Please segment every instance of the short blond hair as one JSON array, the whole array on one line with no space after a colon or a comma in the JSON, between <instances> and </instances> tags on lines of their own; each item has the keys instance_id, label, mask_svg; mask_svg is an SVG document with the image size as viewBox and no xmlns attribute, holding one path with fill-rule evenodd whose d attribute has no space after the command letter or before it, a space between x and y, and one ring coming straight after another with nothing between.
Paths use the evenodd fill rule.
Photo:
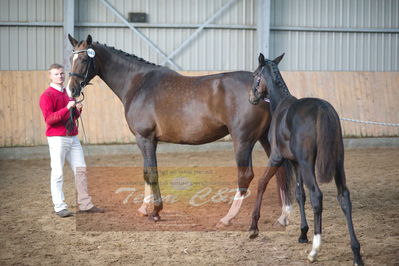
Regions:
<instances>
[{"instance_id":1,"label":"short blond hair","mask_svg":"<svg viewBox=\"0 0 399 266\"><path fill-rule=\"evenodd\" d=\"M48 70L51 71L53 69L60 69L63 68L61 69L65 68L61 65L57 63L52 63L54 64L51 64Z\"/></svg>"}]
</instances>

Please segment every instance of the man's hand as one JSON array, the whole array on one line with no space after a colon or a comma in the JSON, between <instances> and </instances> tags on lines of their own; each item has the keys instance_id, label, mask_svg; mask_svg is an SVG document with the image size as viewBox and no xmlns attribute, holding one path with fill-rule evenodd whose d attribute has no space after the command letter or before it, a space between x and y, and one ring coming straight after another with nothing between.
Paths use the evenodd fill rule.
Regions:
<instances>
[{"instance_id":1,"label":"man's hand","mask_svg":"<svg viewBox=\"0 0 399 266\"><path fill-rule=\"evenodd\" d=\"M70 109L76 105L76 102L74 101L69 101L67 105L67 109L69 110Z\"/></svg>"}]
</instances>

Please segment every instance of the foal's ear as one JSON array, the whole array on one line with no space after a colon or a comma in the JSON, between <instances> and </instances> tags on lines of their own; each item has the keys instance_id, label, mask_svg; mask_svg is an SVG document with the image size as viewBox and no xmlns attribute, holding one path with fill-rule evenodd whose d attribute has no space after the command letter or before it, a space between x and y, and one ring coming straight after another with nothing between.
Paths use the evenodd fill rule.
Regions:
<instances>
[{"instance_id":1,"label":"foal's ear","mask_svg":"<svg viewBox=\"0 0 399 266\"><path fill-rule=\"evenodd\" d=\"M265 65L266 61L265 63L265 58L263 54L261 52L258 58L259 64L260 65L262 66Z\"/></svg>"},{"instance_id":2,"label":"foal's ear","mask_svg":"<svg viewBox=\"0 0 399 266\"><path fill-rule=\"evenodd\" d=\"M68 38L72 46L75 47L78 43L79 42L75 39L69 34L68 33Z\"/></svg>"},{"instance_id":3,"label":"foal's ear","mask_svg":"<svg viewBox=\"0 0 399 266\"><path fill-rule=\"evenodd\" d=\"M278 65L283 58L285 54L284 52L283 54L273 60L273 62L277 64Z\"/></svg>"},{"instance_id":4,"label":"foal's ear","mask_svg":"<svg viewBox=\"0 0 399 266\"><path fill-rule=\"evenodd\" d=\"M87 45L91 45L92 43L92 36L89 34L87 37L86 41Z\"/></svg>"}]
</instances>

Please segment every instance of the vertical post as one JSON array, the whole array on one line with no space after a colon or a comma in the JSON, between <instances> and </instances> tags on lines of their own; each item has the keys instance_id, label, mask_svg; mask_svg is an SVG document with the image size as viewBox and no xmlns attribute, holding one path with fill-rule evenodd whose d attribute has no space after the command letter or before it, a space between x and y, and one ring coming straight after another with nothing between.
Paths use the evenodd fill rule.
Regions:
<instances>
[{"instance_id":1,"label":"vertical post","mask_svg":"<svg viewBox=\"0 0 399 266\"><path fill-rule=\"evenodd\" d=\"M257 25L258 43L258 48L259 52L263 53L266 58L270 57L269 56L269 46L270 24L270 17L271 1L269 0L259 0L257 1L258 5L258 21Z\"/></svg>"},{"instance_id":2,"label":"vertical post","mask_svg":"<svg viewBox=\"0 0 399 266\"><path fill-rule=\"evenodd\" d=\"M71 67L69 59L72 52L72 47L68 39L68 34L70 34L74 37L74 19L75 21L74 12L74 8L75 0L64 0L64 11L63 32L63 40L64 38L63 45L63 64L66 72L68 72L69 71Z\"/></svg>"}]
</instances>

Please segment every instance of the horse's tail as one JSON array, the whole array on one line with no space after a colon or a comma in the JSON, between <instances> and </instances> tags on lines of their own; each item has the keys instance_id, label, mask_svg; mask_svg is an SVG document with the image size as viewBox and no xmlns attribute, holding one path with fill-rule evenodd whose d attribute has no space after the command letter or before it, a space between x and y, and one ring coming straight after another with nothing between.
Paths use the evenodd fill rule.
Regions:
<instances>
[{"instance_id":1,"label":"horse's tail","mask_svg":"<svg viewBox=\"0 0 399 266\"><path fill-rule=\"evenodd\" d=\"M284 191L286 196L286 200L285 205L291 205L292 200L294 193L295 184L294 171L293 165L291 161L289 160L284 160L283 164L282 165L283 168L285 173L285 183L282 187Z\"/></svg>"},{"instance_id":2,"label":"horse's tail","mask_svg":"<svg viewBox=\"0 0 399 266\"><path fill-rule=\"evenodd\" d=\"M332 106L328 103L323 101L323 104L319 108L317 116L317 122L316 126L317 130L317 149L316 168L316 172L319 182L323 183L327 183L331 181L335 174L337 164L338 160L343 160L343 143L340 122L338 115Z\"/></svg>"}]
</instances>

